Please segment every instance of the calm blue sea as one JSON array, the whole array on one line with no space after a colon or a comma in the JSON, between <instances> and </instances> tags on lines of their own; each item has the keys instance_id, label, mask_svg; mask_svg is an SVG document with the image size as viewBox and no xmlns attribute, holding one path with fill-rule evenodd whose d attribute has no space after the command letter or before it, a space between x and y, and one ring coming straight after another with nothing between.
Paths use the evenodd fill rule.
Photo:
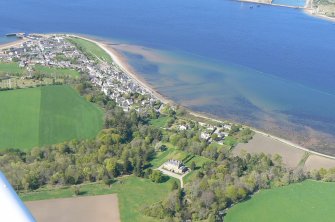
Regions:
<instances>
[{"instance_id":1,"label":"calm blue sea","mask_svg":"<svg viewBox=\"0 0 335 222\"><path fill-rule=\"evenodd\" d=\"M119 48L127 58L130 64L150 83L164 95L194 110L205 112L218 116L245 123L301 143L315 149L323 149L327 153L335 153L335 139L335 23L310 17L300 10L220 0L71 0L46 1L42 0L13 0L0 2L0 35L10 32L62 32L81 33L112 40L118 43L128 43ZM316 137L323 142L315 145L310 142ZM143 46L140 51L131 46ZM327 151L324 146L330 147Z\"/></svg>"}]
</instances>

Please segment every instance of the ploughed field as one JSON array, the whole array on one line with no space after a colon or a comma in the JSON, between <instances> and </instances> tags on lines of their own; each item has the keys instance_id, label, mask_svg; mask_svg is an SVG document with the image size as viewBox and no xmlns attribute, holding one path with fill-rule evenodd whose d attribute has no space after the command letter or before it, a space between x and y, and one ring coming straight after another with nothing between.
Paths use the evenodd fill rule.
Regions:
<instances>
[{"instance_id":1,"label":"ploughed field","mask_svg":"<svg viewBox=\"0 0 335 222\"><path fill-rule=\"evenodd\" d=\"M335 183L320 182L308 180L301 183L293 184L283 187L267 190L263 190L256 194L249 200L236 205L229 210L225 219L226 222L283 222L295 222L299 221L310 222L320 221L325 222L334 222L335 214L334 208L335 204Z\"/></svg>"},{"instance_id":2,"label":"ploughed field","mask_svg":"<svg viewBox=\"0 0 335 222\"><path fill-rule=\"evenodd\" d=\"M36 146L41 146L49 144L54 144L73 139L78 139L93 138L99 131L102 127L103 123L103 112L96 106L88 102L78 94L75 90L68 86L47 86L43 87L14 90L0 92L0 149L11 148L29 149Z\"/></svg>"},{"instance_id":3,"label":"ploughed field","mask_svg":"<svg viewBox=\"0 0 335 222\"><path fill-rule=\"evenodd\" d=\"M158 219L145 216L143 213L143 209L167 198L170 190L175 179L171 178L167 181L162 183L154 183L148 179L140 178L132 175L127 177L119 178L110 187L101 183L80 184L80 189L81 197L116 193L118 198L118 204L120 212L120 218L122 222L156 222ZM30 193L21 193L20 198L28 204L28 208L35 200L43 200L73 197L73 191L72 187L61 187L63 188L47 189L43 190L43 188ZM63 206L59 206L58 208L54 208L55 211L63 210ZM87 213L93 214L94 207L92 204L92 209ZM109 210L113 212L117 208L109 207ZM40 208L38 213L42 213L43 208ZM74 205L75 211L78 210ZM43 207L47 207L47 205L43 205ZM105 221L109 221L107 217ZM55 200L51 200L52 203ZM83 212L85 215L87 212Z\"/></svg>"},{"instance_id":4,"label":"ploughed field","mask_svg":"<svg viewBox=\"0 0 335 222\"><path fill-rule=\"evenodd\" d=\"M103 222L108 221L119 222L120 220L117 195L113 194L109 195L104 195L83 197L54 199L50 200L33 201L25 203L37 221L57 222L64 221L97 222Z\"/></svg>"}]
</instances>

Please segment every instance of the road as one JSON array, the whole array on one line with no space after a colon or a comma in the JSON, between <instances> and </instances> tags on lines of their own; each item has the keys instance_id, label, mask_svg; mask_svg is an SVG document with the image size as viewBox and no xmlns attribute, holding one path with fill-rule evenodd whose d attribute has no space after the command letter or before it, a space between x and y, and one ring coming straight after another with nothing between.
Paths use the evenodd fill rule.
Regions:
<instances>
[{"instance_id":1,"label":"road","mask_svg":"<svg viewBox=\"0 0 335 222\"><path fill-rule=\"evenodd\" d=\"M180 180L181 188L185 187L184 186L183 181L183 177L187 175L189 172L190 174L190 170L189 170L185 173L182 175L177 174L173 172L163 169L163 167L161 166L157 169L160 171L164 174L175 178L179 180Z\"/></svg>"}]
</instances>

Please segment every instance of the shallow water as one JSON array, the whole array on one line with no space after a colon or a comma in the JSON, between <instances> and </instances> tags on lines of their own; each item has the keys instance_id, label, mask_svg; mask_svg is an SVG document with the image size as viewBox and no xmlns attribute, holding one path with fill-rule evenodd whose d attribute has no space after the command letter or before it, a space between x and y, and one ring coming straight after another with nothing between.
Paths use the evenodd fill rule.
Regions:
<instances>
[{"instance_id":1,"label":"shallow water","mask_svg":"<svg viewBox=\"0 0 335 222\"><path fill-rule=\"evenodd\" d=\"M12 37L0 36L0 44L3 44L15 41L18 39L16 37Z\"/></svg>"},{"instance_id":2,"label":"shallow water","mask_svg":"<svg viewBox=\"0 0 335 222\"><path fill-rule=\"evenodd\" d=\"M314 149L321 149L327 153L335 153L335 139L335 64L334 60L335 48L335 24L306 15L300 10L221 0L160 0L145 0L141 1L129 0L77 0L71 1L14 0L0 2L0 34L11 32L62 32L81 33L96 36L119 43L127 43L133 46L144 46L144 52L121 44L119 48L138 72L162 94L190 108L251 125L295 141Z\"/></svg>"},{"instance_id":3,"label":"shallow water","mask_svg":"<svg viewBox=\"0 0 335 222\"><path fill-rule=\"evenodd\" d=\"M283 5L292 6L304 7L306 3L306 0L273 0L272 3L275 4Z\"/></svg>"}]
</instances>

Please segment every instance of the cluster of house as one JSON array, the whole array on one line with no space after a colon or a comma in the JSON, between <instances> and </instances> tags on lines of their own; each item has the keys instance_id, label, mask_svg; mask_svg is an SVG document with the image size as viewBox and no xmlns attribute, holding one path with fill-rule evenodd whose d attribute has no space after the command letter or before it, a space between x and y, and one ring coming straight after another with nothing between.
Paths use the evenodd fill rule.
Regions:
<instances>
[{"instance_id":1,"label":"cluster of house","mask_svg":"<svg viewBox=\"0 0 335 222\"><path fill-rule=\"evenodd\" d=\"M224 138L228 136L231 129L231 125L229 124L225 124L221 127L219 127L203 123L199 123L203 128L202 132L201 130L200 138L210 143L213 142L214 139L217 143L222 145L224 141Z\"/></svg>"},{"instance_id":2,"label":"cluster of house","mask_svg":"<svg viewBox=\"0 0 335 222\"><path fill-rule=\"evenodd\" d=\"M116 103L123 108L124 111L129 111L131 107L140 112L144 110L149 107L155 107L155 109L158 113L161 104L159 100L156 98L139 84L129 77L126 73L119 69L117 65L113 64L101 63L103 64L93 65L87 66L88 72L91 79L94 84L100 87L104 94L115 100ZM160 104L157 106L155 105Z\"/></svg>"},{"instance_id":3,"label":"cluster of house","mask_svg":"<svg viewBox=\"0 0 335 222\"><path fill-rule=\"evenodd\" d=\"M224 141L225 137L227 137L229 134L230 129L231 131L231 125L229 124L224 124L221 126L220 127L200 122L199 121L199 125L202 127L198 130L200 130L200 139L206 141L207 143L211 143L214 141L222 145ZM178 126L178 130L181 131L187 130L191 128L188 124L181 124L179 125Z\"/></svg>"},{"instance_id":4,"label":"cluster of house","mask_svg":"<svg viewBox=\"0 0 335 222\"><path fill-rule=\"evenodd\" d=\"M26 68L28 72L26 77L30 77L35 65L38 64L49 67L74 69L80 72L88 73L92 82L97 86L101 88L102 92L111 98L126 111L128 111L133 108L140 112L145 111L149 108L154 108L158 113L160 108L161 103L157 98L124 72L114 63L108 63L103 61L98 63L95 61L90 59L69 41L67 41L65 35L44 35L32 34L25 37L27 40L18 47L14 47L4 50L0 55L0 62L18 62L21 68Z\"/></svg>"},{"instance_id":5,"label":"cluster of house","mask_svg":"<svg viewBox=\"0 0 335 222\"><path fill-rule=\"evenodd\" d=\"M188 171L188 168L181 162L183 161L176 160L170 159L172 160L169 160L163 164L162 168L169 171L179 174L183 174Z\"/></svg>"},{"instance_id":6,"label":"cluster of house","mask_svg":"<svg viewBox=\"0 0 335 222\"><path fill-rule=\"evenodd\" d=\"M28 39L19 46L17 47L13 47L3 50L0 56L0 60L6 62L18 62L21 68L28 67L26 68L32 67L37 64L48 66L52 66L62 68L68 68L79 69L81 68L80 64L74 64L70 62L71 58L75 57L80 56L80 53L74 51L72 46L69 42L65 41L63 37L58 36L50 37L45 37L41 35L28 35L24 38ZM57 59L60 54L65 58L69 58L66 60L59 60ZM81 57L84 59L84 56Z\"/></svg>"}]
</instances>

